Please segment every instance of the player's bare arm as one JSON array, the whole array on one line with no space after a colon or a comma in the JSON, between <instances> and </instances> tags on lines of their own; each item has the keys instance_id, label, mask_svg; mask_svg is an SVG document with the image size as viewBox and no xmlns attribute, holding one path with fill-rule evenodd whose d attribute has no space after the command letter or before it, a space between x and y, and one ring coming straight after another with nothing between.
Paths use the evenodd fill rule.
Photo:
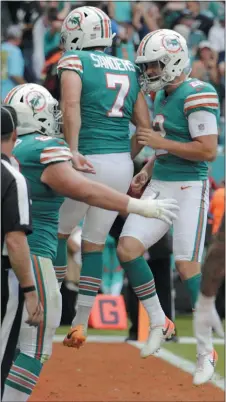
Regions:
<instances>
[{"instance_id":1,"label":"player's bare arm","mask_svg":"<svg viewBox=\"0 0 226 402\"><path fill-rule=\"evenodd\" d=\"M112 194L114 198L115 191L109 188L102 185L102 184L91 182L80 174L72 169L69 163L63 162L55 165L49 166L45 169L42 175L41 180L50 187L54 190L64 195L64 196L88 203L88 204L93 205L112 210L115 210L116 206L115 202L117 202L117 205L121 212L125 211L128 205L129 197L125 195L118 193L119 199L112 201ZM105 192L106 188L108 190Z\"/></svg>"},{"instance_id":2,"label":"player's bare arm","mask_svg":"<svg viewBox=\"0 0 226 402\"><path fill-rule=\"evenodd\" d=\"M69 146L73 155L73 163L75 168L80 171L91 173L95 173L92 164L83 156L78 152L79 130L80 132L81 124L80 101L82 87L82 83L81 79L78 74L72 71L67 70L62 72L61 81L61 95L62 97L61 106L63 114L64 129L64 133L65 139Z\"/></svg>"},{"instance_id":3,"label":"player's bare arm","mask_svg":"<svg viewBox=\"0 0 226 402\"><path fill-rule=\"evenodd\" d=\"M156 156L154 154L150 159L137 175L135 175L132 181L131 186L133 193L140 193L142 189L150 178L151 178L155 160L156 160Z\"/></svg>"},{"instance_id":4,"label":"player's bare arm","mask_svg":"<svg viewBox=\"0 0 226 402\"><path fill-rule=\"evenodd\" d=\"M193 141L184 143L170 140L163 138L159 132L156 132L151 129L151 130L140 128L137 134L139 144L144 145L148 145L155 149L163 149L167 151L171 154L175 155L181 158L193 161L212 161L216 158L217 146L217 135L211 135L196 137Z\"/></svg>"},{"instance_id":5,"label":"player's bare arm","mask_svg":"<svg viewBox=\"0 0 226 402\"><path fill-rule=\"evenodd\" d=\"M166 199L164 200L154 200L150 199L142 200L137 200L100 183L91 181L74 170L69 162L64 162L53 165L49 165L44 171L41 177L41 181L46 184L55 191L67 197L85 202L90 205L109 210L117 211L123 214L134 213L149 217L157 217L171 224L172 220L177 218L174 212L179 210L177 203L173 200Z\"/></svg>"},{"instance_id":6,"label":"player's bare arm","mask_svg":"<svg viewBox=\"0 0 226 402\"><path fill-rule=\"evenodd\" d=\"M167 151L171 154L184 159L192 161L212 161L216 158L217 148L218 126L216 116L212 113L204 110L191 113L188 117L188 125L191 141L183 142L171 140L168 139L159 132L144 130L140 127L138 135L138 142L143 145L149 145L155 149L163 149Z\"/></svg>"},{"instance_id":7,"label":"player's bare arm","mask_svg":"<svg viewBox=\"0 0 226 402\"><path fill-rule=\"evenodd\" d=\"M62 99L61 104L63 114L64 128L64 133L65 139L73 153L78 152L78 147L79 133L81 125L80 104L80 100L82 88L82 83L81 79L78 74L72 71L67 70L62 72L61 79L61 95Z\"/></svg>"},{"instance_id":8,"label":"player's bare arm","mask_svg":"<svg viewBox=\"0 0 226 402\"><path fill-rule=\"evenodd\" d=\"M144 95L142 91L140 91L138 95L137 100L134 107L132 119L132 122L137 128L138 131L139 127L146 128L148 129L151 128L151 124L149 112L147 104ZM139 153L142 149L143 145L139 144L138 141L137 136L137 132L136 132L131 139L131 156L133 160Z\"/></svg>"},{"instance_id":9,"label":"player's bare arm","mask_svg":"<svg viewBox=\"0 0 226 402\"><path fill-rule=\"evenodd\" d=\"M218 290L222 282L225 275L225 214L218 232L211 245L204 263L203 268L203 274L201 284L201 291L203 295L207 297L211 297L216 296Z\"/></svg>"},{"instance_id":10,"label":"player's bare arm","mask_svg":"<svg viewBox=\"0 0 226 402\"><path fill-rule=\"evenodd\" d=\"M154 165L156 158L156 157L154 154L148 161L142 169L141 172L143 172L147 173L149 179L151 178Z\"/></svg>"}]
</instances>

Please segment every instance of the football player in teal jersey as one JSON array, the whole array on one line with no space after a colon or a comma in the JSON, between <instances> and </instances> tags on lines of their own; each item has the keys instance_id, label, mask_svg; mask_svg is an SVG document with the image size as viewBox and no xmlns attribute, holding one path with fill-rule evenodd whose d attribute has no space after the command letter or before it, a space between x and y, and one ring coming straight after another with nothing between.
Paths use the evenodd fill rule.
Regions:
<instances>
[{"instance_id":1,"label":"football player in teal jersey","mask_svg":"<svg viewBox=\"0 0 226 402\"><path fill-rule=\"evenodd\" d=\"M137 176L133 179L132 188L139 189L151 179L142 197L157 194L159 199L171 196L176 198L180 206L179 219L173 223L173 250L177 269L190 295L193 309L199 292L201 275L200 268L204 245L209 198L208 191L208 162L215 160L217 148L219 104L216 91L210 84L189 78L189 68L188 49L185 39L176 32L169 30L157 30L145 36L139 46L136 62L141 68L142 73L140 78L142 87L146 93L155 92L153 129L146 129L140 128L137 133L138 140L141 145L148 145L155 150L155 155ZM125 223L118 246L118 252L122 265L132 265L136 264L138 268L145 264L143 257L144 252L164 235L169 229L169 225L156 220L151 220L130 215ZM152 306L150 334L147 343L141 351L141 357L147 357L158 350L167 333L168 323L157 299ZM194 383L199 384L208 381L216 361L216 354L214 350L206 350L203 343L198 342L198 363L194 378ZM208 360L202 357L208 355Z\"/></svg>"},{"instance_id":2,"label":"football player in teal jersey","mask_svg":"<svg viewBox=\"0 0 226 402\"><path fill-rule=\"evenodd\" d=\"M142 148L138 143L135 135L131 142L129 135L129 124L131 120L138 127L151 128L148 108L138 81L138 68L128 60L123 60L104 53L104 49L112 45L112 37L111 22L108 16L100 9L93 7L81 7L72 11L65 20L62 27L62 38L65 52L59 62L58 69L61 83L62 107L64 118L64 135L73 155L74 166L95 182L104 183L121 192L127 193L133 176L133 164L132 160ZM68 336L65 337L64 344L71 347L79 347L85 342L89 316L101 282L103 267L103 251L106 238L116 217L117 213L91 207L87 203L75 202L67 198L60 211L58 254L55 267L66 265L62 258L66 249L66 239L77 224L84 218L84 222L82 230L82 264L77 305L77 313ZM132 286L137 289L142 289L141 299L149 310L148 302L155 293L155 287L154 280L149 268L145 266L141 276L139 270L131 270Z\"/></svg>"},{"instance_id":3,"label":"football player in teal jersey","mask_svg":"<svg viewBox=\"0 0 226 402\"><path fill-rule=\"evenodd\" d=\"M61 296L53 264L57 251L59 210L65 196L85 202L94 206L119 211L123 213L135 212L164 219L170 224L175 215L171 210L178 210L174 202L163 202L149 199L145 201L136 200L99 183L91 181L84 177L72 167L71 161L73 157L65 141L53 136L59 134L58 125L60 114L56 108L58 103L45 88L35 84L26 84L13 88L4 101L15 108L18 118L18 133L19 137L13 152L14 157L12 161L20 170L30 183L32 204L33 233L28 238L35 281L38 293L44 309L44 321L38 328L34 328L25 323L28 313L25 309L19 339L20 352L13 365L6 381L3 401L26 401L38 380L44 362L48 360L51 355L53 337L61 319Z\"/></svg>"}]
</instances>

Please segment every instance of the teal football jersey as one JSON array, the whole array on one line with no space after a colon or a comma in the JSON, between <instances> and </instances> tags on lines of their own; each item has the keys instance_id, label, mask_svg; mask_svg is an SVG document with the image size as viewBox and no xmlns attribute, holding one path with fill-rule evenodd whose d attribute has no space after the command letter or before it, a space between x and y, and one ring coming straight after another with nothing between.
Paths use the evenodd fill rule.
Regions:
<instances>
[{"instance_id":1,"label":"teal football jersey","mask_svg":"<svg viewBox=\"0 0 226 402\"><path fill-rule=\"evenodd\" d=\"M179 86L176 90L166 97L164 90L159 91L156 96L154 104L154 113L153 128L157 131L161 131L163 136L167 139L185 143L193 140L189 132L188 119L189 115L197 111L207 111L213 113L219 122L219 103L217 94L215 90L209 83L205 83L196 79L188 79ZM174 181L206 180L208 176L208 163L203 161L199 162L186 160L170 154L164 150L156 150L157 159L154 166L152 178L157 180ZM199 129L201 134L202 127Z\"/></svg>"},{"instance_id":2,"label":"teal football jersey","mask_svg":"<svg viewBox=\"0 0 226 402\"><path fill-rule=\"evenodd\" d=\"M49 164L62 162L71 160L72 155L65 141L63 140L41 135L36 133L20 136L13 151L13 155L12 164L17 163L19 169L29 182L31 190L32 208L32 213L33 233L28 237L28 241L30 248L32 254L48 258L54 259L56 255L58 241L57 236L58 232L59 210L64 198L45 184L41 182L41 177L44 170Z\"/></svg>"},{"instance_id":3,"label":"teal football jersey","mask_svg":"<svg viewBox=\"0 0 226 402\"><path fill-rule=\"evenodd\" d=\"M123 60L106 54L100 51L70 51L65 53L60 60L58 66L59 76L65 70L73 71L79 75L82 81L81 108L81 127L79 137L79 150L83 155L94 154L102 154L130 152L129 127L129 123L133 113L133 109L140 89L138 81L138 69L133 63L128 60Z\"/></svg>"}]
</instances>

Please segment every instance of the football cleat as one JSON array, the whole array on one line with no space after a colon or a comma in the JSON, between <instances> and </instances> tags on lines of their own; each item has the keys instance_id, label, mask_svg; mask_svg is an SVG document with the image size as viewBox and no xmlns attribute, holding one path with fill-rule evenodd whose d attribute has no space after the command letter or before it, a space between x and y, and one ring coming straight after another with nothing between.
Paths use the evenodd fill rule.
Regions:
<instances>
[{"instance_id":1,"label":"football cleat","mask_svg":"<svg viewBox=\"0 0 226 402\"><path fill-rule=\"evenodd\" d=\"M142 349L141 350L141 354L140 354L142 358L145 358L157 352L160 348L162 344L166 339L170 339L175 332L175 326L173 322L166 317L165 321L165 325L161 326L158 326L150 327L150 331L148 339L146 343Z\"/></svg>"},{"instance_id":2,"label":"football cleat","mask_svg":"<svg viewBox=\"0 0 226 402\"><path fill-rule=\"evenodd\" d=\"M63 344L64 346L71 347L79 349L82 345L83 346L86 340L86 332L83 325L78 325L72 328L64 339Z\"/></svg>"},{"instance_id":3,"label":"football cleat","mask_svg":"<svg viewBox=\"0 0 226 402\"><path fill-rule=\"evenodd\" d=\"M193 384L196 385L201 385L209 381L212 377L213 376L216 365L218 358L217 352L214 349L212 352L207 354L201 355L201 354L197 356L197 363L193 379Z\"/></svg>"}]
</instances>

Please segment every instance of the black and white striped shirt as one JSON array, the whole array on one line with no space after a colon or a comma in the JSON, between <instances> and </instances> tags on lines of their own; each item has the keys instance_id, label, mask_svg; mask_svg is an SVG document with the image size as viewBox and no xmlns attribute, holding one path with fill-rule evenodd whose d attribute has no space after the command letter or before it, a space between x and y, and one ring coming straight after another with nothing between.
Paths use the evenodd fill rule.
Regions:
<instances>
[{"instance_id":1,"label":"black and white striped shirt","mask_svg":"<svg viewBox=\"0 0 226 402\"><path fill-rule=\"evenodd\" d=\"M10 262L9 262L7 249L5 245L5 235L10 232L17 231L23 231L26 235L32 233L31 212L31 201L29 193L29 189L26 180L23 175L12 166L9 159L5 154L1 154L1 262L4 269L10 268Z\"/></svg>"}]
</instances>

